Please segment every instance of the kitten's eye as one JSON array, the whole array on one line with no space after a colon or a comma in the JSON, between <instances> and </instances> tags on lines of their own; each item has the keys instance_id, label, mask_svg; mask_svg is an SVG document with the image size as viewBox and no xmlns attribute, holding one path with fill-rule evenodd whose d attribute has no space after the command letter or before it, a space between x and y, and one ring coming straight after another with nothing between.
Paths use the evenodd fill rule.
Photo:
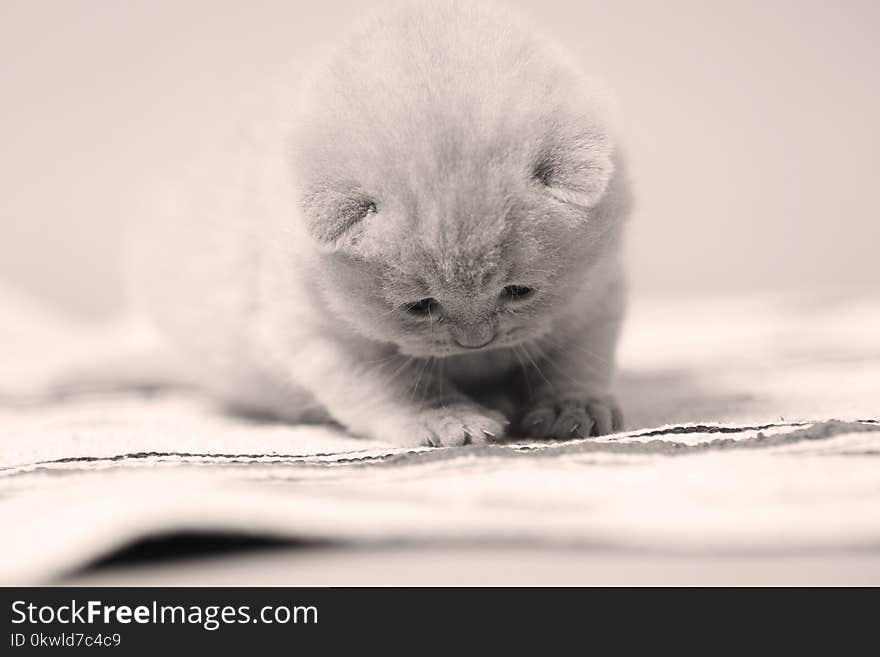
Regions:
<instances>
[{"instance_id":1,"label":"kitten's eye","mask_svg":"<svg viewBox=\"0 0 880 657\"><path fill-rule=\"evenodd\" d=\"M502 300L511 302L522 301L534 295L534 289L530 287L518 285L510 285L503 288L501 295Z\"/></svg>"},{"instance_id":2,"label":"kitten's eye","mask_svg":"<svg viewBox=\"0 0 880 657\"><path fill-rule=\"evenodd\" d=\"M404 304L403 309L409 314L414 316L425 317L429 316L439 309L439 302L433 298L425 298L417 301Z\"/></svg>"}]
</instances>

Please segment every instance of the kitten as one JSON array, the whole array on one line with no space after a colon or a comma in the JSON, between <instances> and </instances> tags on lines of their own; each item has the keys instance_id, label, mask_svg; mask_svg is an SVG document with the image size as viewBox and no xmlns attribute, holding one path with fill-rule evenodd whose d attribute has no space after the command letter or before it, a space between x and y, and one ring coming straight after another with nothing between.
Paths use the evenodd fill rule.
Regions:
<instances>
[{"instance_id":1,"label":"kitten","mask_svg":"<svg viewBox=\"0 0 880 657\"><path fill-rule=\"evenodd\" d=\"M204 160L135 236L135 279L140 297L164 334L197 371L204 387L233 408L297 421L335 421L354 433L403 445L456 445L485 442L508 433L543 438L600 435L621 429L621 415L609 391L625 296L620 254L622 226L630 203L620 154L601 115L600 99L565 55L500 10L466 1L410 3L383 13L360 28L308 80L292 82L236 146Z\"/></svg>"}]
</instances>

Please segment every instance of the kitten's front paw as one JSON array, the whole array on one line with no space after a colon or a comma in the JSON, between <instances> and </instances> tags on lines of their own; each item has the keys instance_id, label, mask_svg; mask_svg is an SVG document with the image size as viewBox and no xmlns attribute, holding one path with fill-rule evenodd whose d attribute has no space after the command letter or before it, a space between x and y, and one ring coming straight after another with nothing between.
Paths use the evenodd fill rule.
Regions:
<instances>
[{"instance_id":1,"label":"kitten's front paw","mask_svg":"<svg viewBox=\"0 0 880 657\"><path fill-rule=\"evenodd\" d=\"M564 439L606 435L621 430L623 426L623 418L619 407L612 396L595 397L567 395L554 398L545 398L536 403L523 417L520 423L520 431L526 436L539 439L550 438Z\"/></svg>"},{"instance_id":2,"label":"kitten's front paw","mask_svg":"<svg viewBox=\"0 0 880 657\"><path fill-rule=\"evenodd\" d=\"M488 441L500 438L503 434L508 423L503 414L466 402L460 402L449 405L423 410L411 420L402 424L396 430L397 434L384 437L398 445L435 446L453 446L469 444L484 444Z\"/></svg>"}]
</instances>

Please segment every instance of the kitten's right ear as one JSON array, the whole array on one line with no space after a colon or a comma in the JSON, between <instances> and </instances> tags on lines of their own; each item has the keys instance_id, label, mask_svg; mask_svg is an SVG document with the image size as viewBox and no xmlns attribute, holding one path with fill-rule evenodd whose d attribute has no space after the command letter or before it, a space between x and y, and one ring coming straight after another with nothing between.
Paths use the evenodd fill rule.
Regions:
<instances>
[{"instance_id":1,"label":"kitten's right ear","mask_svg":"<svg viewBox=\"0 0 880 657\"><path fill-rule=\"evenodd\" d=\"M301 203L309 232L314 239L324 246L331 248L355 245L363 231L363 222L378 211L376 201L356 188L343 191L323 188L304 193Z\"/></svg>"},{"instance_id":2,"label":"kitten's right ear","mask_svg":"<svg viewBox=\"0 0 880 657\"><path fill-rule=\"evenodd\" d=\"M595 206L603 196L614 172L614 166L610 139L602 133L583 133L564 137L557 137L552 143L543 145L538 151L533 161L531 174L533 179L544 187L550 195L562 202L587 208Z\"/></svg>"}]
</instances>

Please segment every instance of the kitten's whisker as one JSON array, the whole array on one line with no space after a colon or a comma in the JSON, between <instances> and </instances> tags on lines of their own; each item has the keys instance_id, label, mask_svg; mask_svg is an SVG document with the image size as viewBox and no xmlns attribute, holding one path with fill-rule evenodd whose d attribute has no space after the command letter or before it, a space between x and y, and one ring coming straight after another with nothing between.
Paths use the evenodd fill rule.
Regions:
<instances>
[{"instance_id":1,"label":"kitten's whisker","mask_svg":"<svg viewBox=\"0 0 880 657\"><path fill-rule=\"evenodd\" d=\"M363 365L374 365L363 372L368 375L371 375L378 372L383 368L393 363L401 356L398 354L392 354L385 358L369 361L365 361Z\"/></svg>"},{"instance_id":2,"label":"kitten's whisker","mask_svg":"<svg viewBox=\"0 0 880 657\"><path fill-rule=\"evenodd\" d=\"M512 350L520 366L527 389L529 398L532 399L534 396L527 370L525 363L519 352L519 345L513 345Z\"/></svg>"},{"instance_id":3,"label":"kitten's whisker","mask_svg":"<svg viewBox=\"0 0 880 657\"><path fill-rule=\"evenodd\" d=\"M549 333L541 338L559 349L569 349L574 348L604 365L611 365L609 361L598 354L589 350L583 346L573 342L569 344L563 344L560 340L553 338Z\"/></svg>"},{"instance_id":4,"label":"kitten's whisker","mask_svg":"<svg viewBox=\"0 0 880 657\"><path fill-rule=\"evenodd\" d=\"M529 352L524 344L522 351L526 358L531 364L548 385L553 386L552 382L548 379L535 360Z\"/></svg>"},{"instance_id":5,"label":"kitten's whisker","mask_svg":"<svg viewBox=\"0 0 880 657\"><path fill-rule=\"evenodd\" d=\"M542 352L542 360L553 367L556 371L573 383L579 386L585 385L586 381L574 378L568 371L563 368L548 354Z\"/></svg>"},{"instance_id":6,"label":"kitten's whisker","mask_svg":"<svg viewBox=\"0 0 880 657\"><path fill-rule=\"evenodd\" d=\"M388 385L393 385L406 369L414 362L415 358L411 357L407 357L403 364L396 369L390 376L387 381L388 381Z\"/></svg>"},{"instance_id":7,"label":"kitten's whisker","mask_svg":"<svg viewBox=\"0 0 880 657\"><path fill-rule=\"evenodd\" d=\"M417 391L422 378L423 374L432 360L432 357L430 357L424 361L421 368L419 369L417 377L410 391L410 400L414 400Z\"/></svg>"},{"instance_id":8,"label":"kitten's whisker","mask_svg":"<svg viewBox=\"0 0 880 657\"><path fill-rule=\"evenodd\" d=\"M445 409L447 407L446 402L447 392L446 367L446 360L441 358L437 360L439 371L439 384L440 388L439 392L441 401L441 407Z\"/></svg>"}]
</instances>

